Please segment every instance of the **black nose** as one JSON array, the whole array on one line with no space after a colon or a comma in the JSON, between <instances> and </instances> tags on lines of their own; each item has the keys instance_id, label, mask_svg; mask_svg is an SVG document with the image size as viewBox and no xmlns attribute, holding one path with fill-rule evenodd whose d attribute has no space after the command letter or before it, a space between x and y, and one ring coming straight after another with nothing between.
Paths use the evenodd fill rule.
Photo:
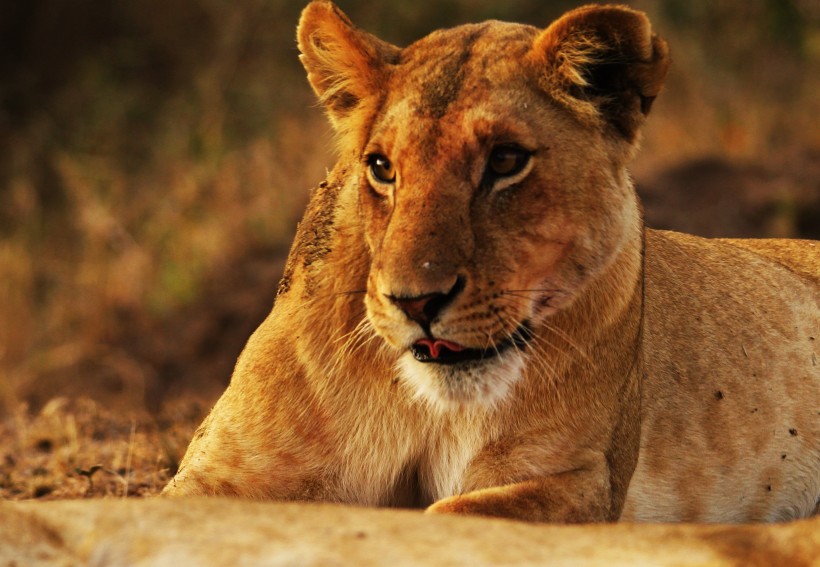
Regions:
<instances>
[{"instance_id":1,"label":"black nose","mask_svg":"<svg viewBox=\"0 0 820 567\"><path fill-rule=\"evenodd\" d=\"M465 279L459 276L450 290L445 293L437 292L408 297L400 297L389 295L390 301L400 308L410 320L414 321L429 331L429 325L440 313L444 308L452 302L455 298L465 287Z\"/></svg>"}]
</instances>

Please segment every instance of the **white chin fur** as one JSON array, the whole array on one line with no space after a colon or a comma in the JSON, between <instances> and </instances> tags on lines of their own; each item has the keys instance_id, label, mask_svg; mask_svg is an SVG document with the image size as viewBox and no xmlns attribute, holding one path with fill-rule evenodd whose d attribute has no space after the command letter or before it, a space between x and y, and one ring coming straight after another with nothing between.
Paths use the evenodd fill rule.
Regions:
<instances>
[{"instance_id":1,"label":"white chin fur","mask_svg":"<svg viewBox=\"0 0 820 567\"><path fill-rule=\"evenodd\" d=\"M401 356L397 363L398 370L403 381L414 391L417 398L423 399L440 412L467 406L475 405L492 408L500 404L508 394L512 385L520 379L524 365L524 356L515 349L511 349L488 361L454 365L443 365L417 362L409 351Z\"/></svg>"}]
</instances>

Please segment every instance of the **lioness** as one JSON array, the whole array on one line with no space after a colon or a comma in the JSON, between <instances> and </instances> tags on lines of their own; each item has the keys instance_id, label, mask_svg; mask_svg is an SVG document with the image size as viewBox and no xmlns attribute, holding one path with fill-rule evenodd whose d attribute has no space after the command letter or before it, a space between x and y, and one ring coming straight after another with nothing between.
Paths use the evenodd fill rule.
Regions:
<instances>
[{"instance_id":1,"label":"lioness","mask_svg":"<svg viewBox=\"0 0 820 567\"><path fill-rule=\"evenodd\" d=\"M251 338L236 367L231 384L197 432L166 494L217 494L266 499L334 501L370 505L427 507L430 512L479 514L538 521L579 522L624 520L733 522L786 520L817 513L820 493L820 367L815 353L820 335L820 248L816 242L715 240L646 229L626 166L636 152L640 129L670 65L667 48L641 12L618 6L590 6L571 11L544 30L495 21L438 31L402 50L358 29L329 1L314 1L303 12L297 33L302 63L338 134L340 160L316 191L296 236L273 312Z\"/></svg>"}]
</instances>

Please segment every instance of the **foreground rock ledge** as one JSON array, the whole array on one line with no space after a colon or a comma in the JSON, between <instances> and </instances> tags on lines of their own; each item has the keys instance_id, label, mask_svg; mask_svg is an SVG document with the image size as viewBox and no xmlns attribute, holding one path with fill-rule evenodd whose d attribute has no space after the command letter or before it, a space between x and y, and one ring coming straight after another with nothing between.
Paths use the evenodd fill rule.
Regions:
<instances>
[{"instance_id":1,"label":"foreground rock ledge","mask_svg":"<svg viewBox=\"0 0 820 567\"><path fill-rule=\"evenodd\" d=\"M575 526L536 525L482 518L433 516L411 511L354 508L323 504L265 503L218 499L154 499L146 500L98 500L12 503L0 501L0 566L60 567L79 566L237 566L432 565L775 565L820 565L820 518L786 524L763 526L619 525Z\"/></svg>"}]
</instances>

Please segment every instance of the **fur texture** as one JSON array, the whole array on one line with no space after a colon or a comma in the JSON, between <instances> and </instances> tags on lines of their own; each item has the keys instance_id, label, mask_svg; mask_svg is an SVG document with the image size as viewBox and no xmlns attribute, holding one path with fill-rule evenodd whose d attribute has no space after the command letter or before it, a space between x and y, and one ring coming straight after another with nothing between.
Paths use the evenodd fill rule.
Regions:
<instances>
[{"instance_id":1,"label":"fur texture","mask_svg":"<svg viewBox=\"0 0 820 567\"><path fill-rule=\"evenodd\" d=\"M370 505L427 507L430 512L477 514L540 521L576 522L625 520L772 521L816 514L820 492L820 373L818 365L820 248L815 242L711 240L645 229L626 167L637 149L639 130L668 69L668 50L642 13L623 7L587 7L572 11L544 30L496 21L438 31L402 50L356 29L332 3L319 1L305 8L297 35L308 77L338 131L340 161L315 193L296 237L274 310L247 343L229 387L195 437L167 494L220 494L284 500L321 500Z\"/></svg>"},{"instance_id":2,"label":"fur texture","mask_svg":"<svg viewBox=\"0 0 820 567\"><path fill-rule=\"evenodd\" d=\"M820 566L820 518L781 525L732 526L675 524L653 525L622 524L585 526L532 525L486 518L430 516L407 510L381 510L323 504L233 501L219 498L161 499L109 499L66 501L0 502L0 556L6 565L33 567L98 567L147 566L156 567L248 565L320 567L330 565L355 565L359 567L428 567L481 566L529 567L535 565L582 565L586 567L729 567Z\"/></svg>"}]
</instances>

